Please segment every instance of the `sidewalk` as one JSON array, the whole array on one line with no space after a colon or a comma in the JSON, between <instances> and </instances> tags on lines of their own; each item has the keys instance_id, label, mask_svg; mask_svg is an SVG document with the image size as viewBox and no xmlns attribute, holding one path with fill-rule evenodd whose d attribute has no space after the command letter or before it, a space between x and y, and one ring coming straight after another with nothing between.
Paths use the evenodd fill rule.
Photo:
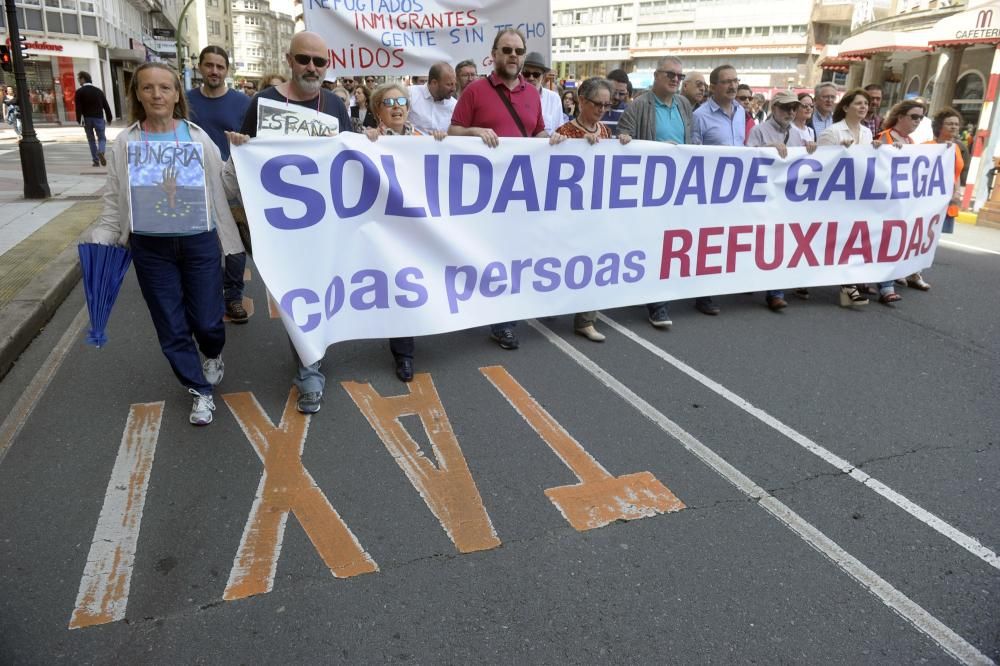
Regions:
<instances>
[{"instance_id":1,"label":"sidewalk","mask_svg":"<svg viewBox=\"0 0 1000 666\"><path fill-rule=\"evenodd\" d=\"M107 172L105 168L68 169L48 166L59 163L46 152L47 177L52 197L45 200L27 200L23 198L23 177L18 159L17 137L11 128L0 129L0 157L5 158L0 166L0 256L0 379L4 375L47 322L66 296L76 285L80 276L76 246L78 241L97 219L101 210L100 196L105 184ZM39 127L37 134L44 147L59 143L74 143L86 146L81 127ZM121 127L108 127L109 142L121 131Z\"/></svg>"}]
</instances>

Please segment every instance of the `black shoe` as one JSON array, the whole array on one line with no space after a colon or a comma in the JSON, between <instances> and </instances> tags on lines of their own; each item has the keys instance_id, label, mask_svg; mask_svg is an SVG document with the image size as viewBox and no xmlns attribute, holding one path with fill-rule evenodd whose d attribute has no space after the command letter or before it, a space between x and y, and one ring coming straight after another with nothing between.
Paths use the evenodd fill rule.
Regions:
<instances>
[{"instance_id":1,"label":"black shoe","mask_svg":"<svg viewBox=\"0 0 1000 666\"><path fill-rule=\"evenodd\" d=\"M101 166L106 166L107 162L106 161L105 155L102 151L98 153L98 158Z\"/></svg>"},{"instance_id":2,"label":"black shoe","mask_svg":"<svg viewBox=\"0 0 1000 666\"><path fill-rule=\"evenodd\" d=\"M305 414L314 414L320 411L323 397L323 392L309 392L299 396L296 405L298 412Z\"/></svg>"},{"instance_id":3,"label":"black shoe","mask_svg":"<svg viewBox=\"0 0 1000 666\"><path fill-rule=\"evenodd\" d=\"M94 160L92 164L93 167L99 167L100 165L100 163L96 160Z\"/></svg>"},{"instance_id":4,"label":"black shoe","mask_svg":"<svg viewBox=\"0 0 1000 666\"><path fill-rule=\"evenodd\" d=\"M519 340L511 327L504 327L495 332L491 332L490 338L497 342L502 349L509 350L514 350L519 348Z\"/></svg>"},{"instance_id":5,"label":"black shoe","mask_svg":"<svg viewBox=\"0 0 1000 666\"><path fill-rule=\"evenodd\" d=\"M707 299L695 301L695 308L700 312L704 314L714 316L720 314L721 310L709 297Z\"/></svg>"},{"instance_id":6,"label":"black shoe","mask_svg":"<svg viewBox=\"0 0 1000 666\"><path fill-rule=\"evenodd\" d=\"M248 322L249 316L243 305L241 300L235 300L226 303L226 315L233 324L244 324Z\"/></svg>"},{"instance_id":7,"label":"black shoe","mask_svg":"<svg viewBox=\"0 0 1000 666\"><path fill-rule=\"evenodd\" d=\"M395 365L395 372L397 377L403 382L411 382L414 376L413 363L411 358L396 358Z\"/></svg>"},{"instance_id":8,"label":"black shoe","mask_svg":"<svg viewBox=\"0 0 1000 666\"><path fill-rule=\"evenodd\" d=\"M673 325L669 315L667 305L659 305L653 312L648 314L648 319L652 326L659 328L669 328Z\"/></svg>"}]
</instances>

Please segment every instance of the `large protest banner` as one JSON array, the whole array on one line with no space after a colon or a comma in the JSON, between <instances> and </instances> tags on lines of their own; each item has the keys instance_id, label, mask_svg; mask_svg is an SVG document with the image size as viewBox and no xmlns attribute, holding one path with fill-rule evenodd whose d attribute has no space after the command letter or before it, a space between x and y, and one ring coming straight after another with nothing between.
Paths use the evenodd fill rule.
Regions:
<instances>
[{"instance_id":1,"label":"large protest banner","mask_svg":"<svg viewBox=\"0 0 1000 666\"><path fill-rule=\"evenodd\" d=\"M550 4L548 0L480 0L464 4L446 0L303 0L305 28L323 35L329 47L331 61L328 73L332 76L375 74L408 75L426 75L431 65L440 61L454 64L466 59L475 61L481 71L491 65L490 52L497 30L510 27L521 29L527 38L529 50L543 53L548 61L550 54Z\"/></svg>"},{"instance_id":2,"label":"large protest banner","mask_svg":"<svg viewBox=\"0 0 1000 666\"><path fill-rule=\"evenodd\" d=\"M495 150L472 138L384 137L373 143L363 136L344 134L324 139L258 138L233 150L260 274L281 307L284 322L304 363L318 361L328 345L341 340L430 334L512 320L699 296L798 287L882 281L919 271L932 263L945 210L952 195L954 150L946 146L820 148L812 155L795 148L782 160L773 149L731 149L634 141L625 146L609 140L592 146L580 139L553 146L538 139L503 139Z\"/></svg>"}]
</instances>

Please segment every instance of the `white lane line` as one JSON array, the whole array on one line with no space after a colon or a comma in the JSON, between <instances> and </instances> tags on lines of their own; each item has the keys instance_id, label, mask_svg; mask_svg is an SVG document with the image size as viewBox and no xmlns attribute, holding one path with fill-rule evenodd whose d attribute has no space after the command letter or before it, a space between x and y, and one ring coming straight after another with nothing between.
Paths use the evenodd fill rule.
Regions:
<instances>
[{"instance_id":1,"label":"white lane line","mask_svg":"<svg viewBox=\"0 0 1000 666\"><path fill-rule=\"evenodd\" d=\"M647 340L601 313L599 318L620 333L752 416L781 433L810 452L875 492L994 568L1000 569L1000 557L977 539L964 533L883 483L857 468L854 464L840 457L784 423L683 362Z\"/></svg>"},{"instance_id":2,"label":"white lane line","mask_svg":"<svg viewBox=\"0 0 1000 666\"><path fill-rule=\"evenodd\" d=\"M132 404L128 417L86 563L69 629L75 629L114 622L125 618L143 510L164 408L164 402Z\"/></svg>"},{"instance_id":3,"label":"white lane line","mask_svg":"<svg viewBox=\"0 0 1000 666\"><path fill-rule=\"evenodd\" d=\"M979 252L1000 255L1000 251L992 250L975 246L942 239L939 243L947 246L951 246L974 251Z\"/></svg>"},{"instance_id":4,"label":"white lane line","mask_svg":"<svg viewBox=\"0 0 1000 666\"><path fill-rule=\"evenodd\" d=\"M47 357L0 427L0 464L48 387L69 352L72 345L88 322L87 306L83 306Z\"/></svg>"},{"instance_id":5,"label":"white lane line","mask_svg":"<svg viewBox=\"0 0 1000 666\"><path fill-rule=\"evenodd\" d=\"M526 322L583 368L676 440L691 453L752 499L816 550L828 558L847 574L878 598L888 607L936 643L946 652L963 664L995 664L989 658L955 632L877 574L788 507L635 393L610 374L549 329L536 320Z\"/></svg>"}]
</instances>

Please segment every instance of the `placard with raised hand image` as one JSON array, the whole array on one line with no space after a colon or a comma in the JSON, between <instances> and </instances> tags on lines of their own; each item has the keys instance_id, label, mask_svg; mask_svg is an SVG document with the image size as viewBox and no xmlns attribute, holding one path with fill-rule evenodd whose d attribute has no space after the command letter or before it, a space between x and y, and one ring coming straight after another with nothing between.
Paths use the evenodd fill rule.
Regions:
<instances>
[{"instance_id":1,"label":"placard with raised hand image","mask_svg":"<svg viewBox=\"0 0 1000 666\"><path fill-rule=\"evenodd\" d=\"M129 141L128 149L129 195L133 233L160 235L186 234L208 231L210 227L204 166L204 146L197 142L161 142Z\"/></svg>"}]
</instances>

